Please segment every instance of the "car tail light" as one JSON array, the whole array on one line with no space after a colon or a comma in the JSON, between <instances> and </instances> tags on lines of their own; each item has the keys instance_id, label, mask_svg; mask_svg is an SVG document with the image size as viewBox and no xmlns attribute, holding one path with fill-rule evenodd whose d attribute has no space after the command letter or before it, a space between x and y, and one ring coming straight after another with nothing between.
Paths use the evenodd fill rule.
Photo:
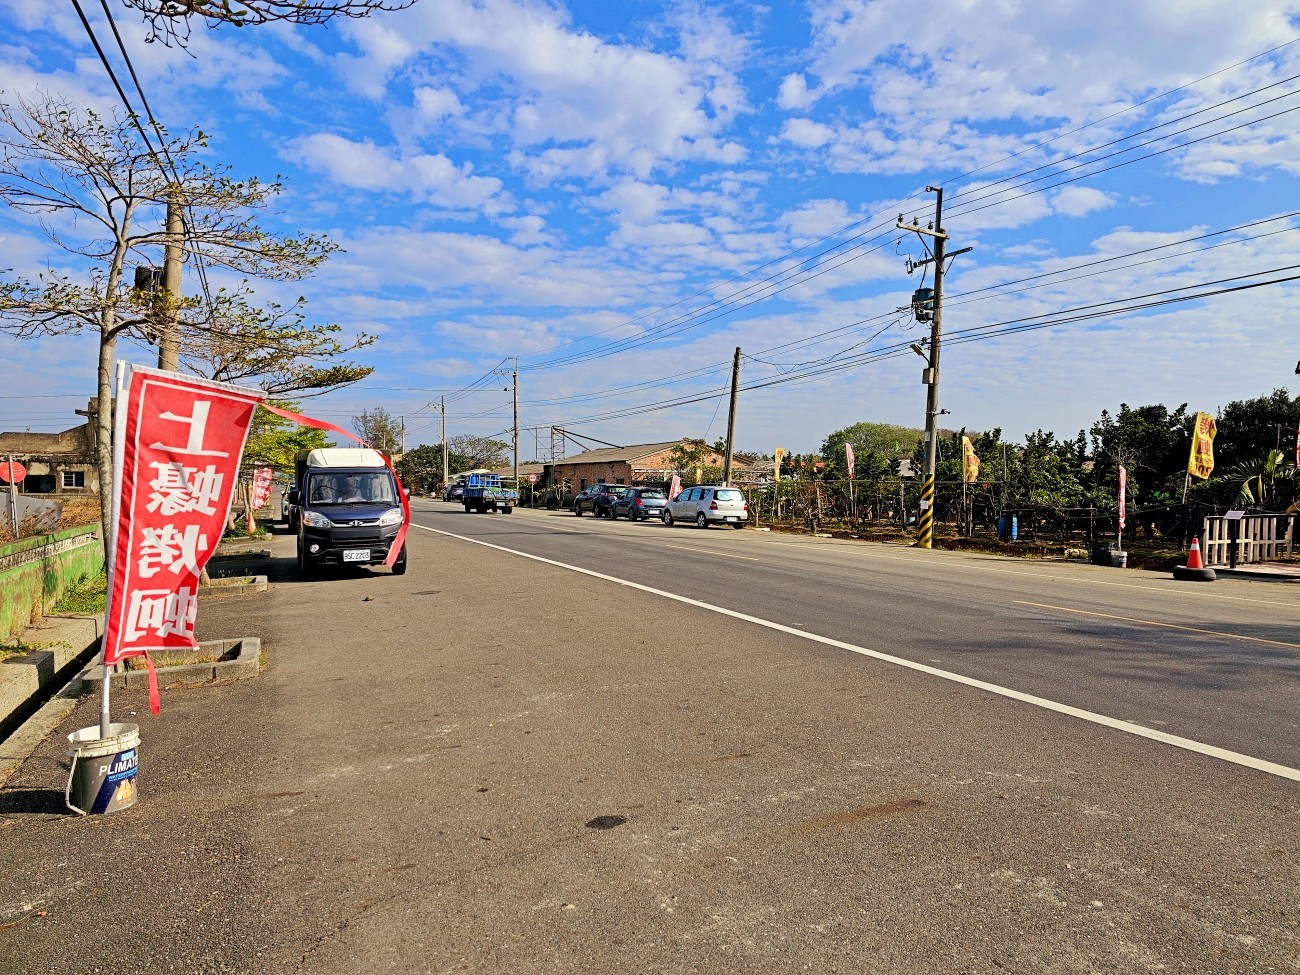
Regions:
<instances>
[{"instance_id":1,"label":"car tail light","mask_svg":"<svg viewBox=\"0 0 1300 975\"><path fill-rule=\"evenodd\" d=\"M710 502L710 510L718 510L718 505L716 500Z\"/></svg>"},{"instance_id":2,"label":"car tail light","mask_svg":"<svg viewBox=\"0 0 1300 975\"><path fill-rule=\"evenodd\" d=\"M642 506L642 499L638 497L638 498L635 499L635 505L639 507Z\"/></svg>"},{"instance_id":3,"label":"car tail light","mask_svg":"<svg viewBox=\"0 0 1300 975\"><path fill-rule=\"evenodd\" d=\"M747 502L744 502L742 506L742 510L746 512L748 511L748 507Z\"/></svg>"}]
</instances>

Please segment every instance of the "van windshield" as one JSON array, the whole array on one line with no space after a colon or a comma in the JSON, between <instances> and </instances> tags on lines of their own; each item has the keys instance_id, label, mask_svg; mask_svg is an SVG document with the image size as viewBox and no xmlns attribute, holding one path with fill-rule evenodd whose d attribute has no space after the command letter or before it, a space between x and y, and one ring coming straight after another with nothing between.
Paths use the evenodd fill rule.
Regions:
<instances>
[{"instance_id":1,"label":"van windshield","mask_svg":"<svg viewBox=\"0 0 1300 975\"><path fill-rule=\"evenodd\" d=\"M350 503L393 504L397 502L391 478L387 472L362 471L358 472L321 472L312 474L309 479L307 497L308 503L339 504Z\"/></svg>"}]
</instances>

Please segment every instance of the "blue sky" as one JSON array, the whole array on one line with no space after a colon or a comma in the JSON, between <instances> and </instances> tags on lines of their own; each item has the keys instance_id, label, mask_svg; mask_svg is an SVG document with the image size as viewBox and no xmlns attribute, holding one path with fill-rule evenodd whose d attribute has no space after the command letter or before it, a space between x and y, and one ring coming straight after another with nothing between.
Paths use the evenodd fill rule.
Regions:
<instances>
[{"instance_id":1,"label":"blue sky","mask_svg":"<svg viewBox=\"0 0 1300 975\"><path fill-rule=\"evenodd\" d=\"M336 422L376 405L407 419L409 444L439 440L435 401L447 394L450 433L499 434L510 425L510 394L491 372L519 357L521 425L559 424L611 443L725 434L725 389L734 347L744 349L741 397L737 440L743 449L813 450L830 431L861 420L923 425L922 361L905 347L927 332L901 309L922 281L903 264L923 254L917 237L891 229L898 214L931 219L934 184L945 187L945 227L963 254L948 274L940 402L953 426L1071 436L1105 409L1156 402L1207 410L1296 382L1296 282L997 336L1006 323L1156 292L1185 297L1205 282L1234 279L1221 287L1286 277L1299 262L1300 129L1300 3L971 2L929 5L881 0L777 4L422 0L408 10L322 27L195 30L188 53L144 42L145 27L116 0L108 0L155 113L173 130L197 125L211 135L211 157L240 175L285 176L276 227L327 233L345 249L309 281L259 288L270 299L306 295L313 318L379 336L360 357L377 370L364 384L306 402L305 410ZM41 90L104 111L117 99L70 4L3 0L0 83L6 98ZM94 343L67 337L18 342L0 336L0 428L65 429L94 384ZM0 212L2 265L31 274L56 255L30 218ZM110 39L104 17L85 5L97 32ZM150 351L124 347L124 358L151 363Z\"/></svg>"}]
</instances>

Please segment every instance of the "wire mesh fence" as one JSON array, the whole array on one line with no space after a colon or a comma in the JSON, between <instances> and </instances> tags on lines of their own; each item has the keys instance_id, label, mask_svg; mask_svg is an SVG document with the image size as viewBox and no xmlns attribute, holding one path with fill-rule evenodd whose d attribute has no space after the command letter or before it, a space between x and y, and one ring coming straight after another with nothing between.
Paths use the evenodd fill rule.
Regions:
<instances>
[{"instance_id":1,"label":"wire mesh fence","mask_svg":"<svg viewBox=\"0 0 1300 975\"><path fill-rule=\"evenodd\" d=\"M743 487L755 523L811 530L869 530L906 533L914 530L920 507L921 483L916 479L884 478L854 481L792 480ZM965 484L959 481L936 482L934 508L936 533L941 535L1084 545L1117 536L1118 510L1096 507L1062 507L1003 500L997 485ZM1184 544L1197 532L1208 509L1202 504L1170 504L1127 512L1126 537L1136 540Z\"/></svg>"}]
</instances>

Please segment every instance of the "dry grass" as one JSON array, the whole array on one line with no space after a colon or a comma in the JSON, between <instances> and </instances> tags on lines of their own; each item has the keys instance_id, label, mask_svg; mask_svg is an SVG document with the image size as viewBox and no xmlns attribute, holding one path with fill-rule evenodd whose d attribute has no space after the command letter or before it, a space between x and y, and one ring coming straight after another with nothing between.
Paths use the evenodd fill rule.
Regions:
<instances>
[{"instance_id":1,"label":"dry grass","mask_svg":"<svg viewBox=\"0 0 1300 975\"><path fill-rule=\"evenodd\" d=\"M195 650L155 650L150 652L155 667L160 668L193 664L214 663L221 660L221 654L209 652L201 653ZM124 662L126 669L132 671L142 671L147 669L147 662L143 656L128 657Z\"/></svg>"},{"instance_id":2,"label":"dry grass","mask_svg":"<svg viewBox=\"0 0 1300 975\"><path fill-rule=\"evenodd\" d=\"M61 496L53 495L44 497L62 502L63 508L59 529L97 524L100 520L99 497L94 495ZM7 497L0 495L0 535L0 543L13 541L14 537L8 515L8 506ZM24 528L21 533L21 537L26 538L37 533Z\"/></svg>"}]
</instances>

